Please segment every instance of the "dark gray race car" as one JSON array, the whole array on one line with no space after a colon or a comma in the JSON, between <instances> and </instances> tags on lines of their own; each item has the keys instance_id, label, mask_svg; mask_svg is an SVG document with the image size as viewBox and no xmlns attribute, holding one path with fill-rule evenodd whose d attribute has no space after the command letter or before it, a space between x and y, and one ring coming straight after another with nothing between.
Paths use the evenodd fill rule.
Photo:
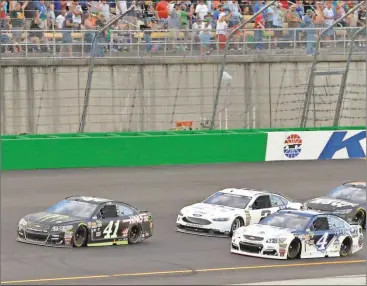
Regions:
<instances>
[{"instance_id":1,"label":"dark gray race car","mask_svg":"<svg viewBox=\"0 0 367 286\"><path fill-rule=\"evenodd\" d=\"M27 215L19 221L17 229L17 240L21 242L47 246L64 247L99 246L130 244L136 244L152 236L153 230L153 224L151 212L145 211L141 211L126 203L102 198L79 196L73 196L62 200L43 212Z\"/></svg>"},{"instance_id":2,"label":"dark gray race car","mask_svg":"<svg viewBox=\"0 0 367 286\"><path fill-rule=\"evenodd\" d=\"M347 182L337 187L331 191L325 196L317 198L312 199L304 203L304 208L306 209L315 210L325 212L330 212L342 218L351 224L358 224L365 228L366 228L366 182Z\"/></svg>"}]
</instances>

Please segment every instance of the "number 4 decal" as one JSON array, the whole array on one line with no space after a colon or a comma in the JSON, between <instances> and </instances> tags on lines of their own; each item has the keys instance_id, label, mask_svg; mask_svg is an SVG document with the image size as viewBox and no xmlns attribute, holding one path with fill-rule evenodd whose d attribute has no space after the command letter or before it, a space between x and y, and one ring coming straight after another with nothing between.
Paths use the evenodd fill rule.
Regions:
<instances>
[{"instance_id":1,"label":"number 4 decal","mask_svg":"<svg viewBox=\"0 0 367 286\"><path fill-rule=\"evenodd\" d=\"M119 226L120 221L118 220L117 220L114 225L114 221L110 221L106 228L105 228L103 232L104 236L105 239L114 238L118 237L117 236L117 233ZM114 233L111 235L112 231ZM113 229L114 226L114 231Z\"/></svg>"},{"instance_id":2,"label":"number 4 decal","mask_svg":"<svg viewBox=\"0 0 367 286\"><path fill-rule=\"evenodd\" d=\"M317 241L316 245L319 251L320 250L325 250L327 245L328 241L327 242L329 234L327 232L325 233L324 233L322 237Z\"/></svg>"}]
</instances>

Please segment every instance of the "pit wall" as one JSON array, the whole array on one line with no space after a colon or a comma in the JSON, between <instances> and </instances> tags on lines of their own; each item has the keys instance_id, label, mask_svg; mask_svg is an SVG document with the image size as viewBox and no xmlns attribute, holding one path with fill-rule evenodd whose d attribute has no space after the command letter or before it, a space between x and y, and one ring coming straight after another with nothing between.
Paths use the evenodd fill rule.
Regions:
<instances>
[{"instance_id":1,"label":"pit wall","mask_svg":"<svg viewBox=\"0 0 367 286\"><path fill-rule=\"evenodd\" d=\"M145 132L106 133L47 134L27 135L5 135L1 137L2 144L1 155L2 170L21 170L44 169L73 168L118 167L153 166L163 165L204 164L300 160L353 159L366 157L366 131L364 126L355 127L290 129L236 129L232 130Z\"/></svg>"}]
</instances>

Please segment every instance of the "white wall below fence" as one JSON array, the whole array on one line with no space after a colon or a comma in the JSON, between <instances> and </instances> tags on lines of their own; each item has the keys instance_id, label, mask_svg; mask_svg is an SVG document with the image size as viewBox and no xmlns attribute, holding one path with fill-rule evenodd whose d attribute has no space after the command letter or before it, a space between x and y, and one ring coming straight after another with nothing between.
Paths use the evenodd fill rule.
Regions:
<instances>
[{"instance_id":1,"label":"white wall below fence","mask_svg":"<svg viewBox=\"0 0 367 286\"><path fill-rule=\"evenodd\" d=\"M200 122L205 119L211 119L220 63L209 58L198 63L177 59L164 60L155 59L145 64L126 63L115 60L95 67L87 117L85 128L85 132L140 130L166 130L175 127L175 121L194 121L194 129L200 128ZM49 61L45 62L33 60L15 65L7 64L1 72L3 97L1 107L2 134L77 132L82 111L88 70L87 60L78 65L78 60L56 63ZM225 70L232 78L232 85L222 85L216 120L217 128L226 126L225 119L229 128L240 128L295 127L299 126L312 57L297 56L293 58L276 59L268 57L257 57L252 60L240 58L227 64ZM365 61L362 56L351 63L344 100L340 125L364 125L366 116L366 68ZM321 126L332 125L341 80L341 76L317 77L309 114L308 126ZM342 68L346 64L344 56L335 57L331 60L319 65L319 69Z\"/></svg>"}]
</instances>

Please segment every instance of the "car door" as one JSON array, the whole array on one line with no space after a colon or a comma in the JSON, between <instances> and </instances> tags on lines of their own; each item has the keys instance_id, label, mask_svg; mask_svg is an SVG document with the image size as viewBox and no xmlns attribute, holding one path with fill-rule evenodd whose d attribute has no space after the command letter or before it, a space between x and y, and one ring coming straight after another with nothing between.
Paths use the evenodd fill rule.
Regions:
<instances>
[{"instance_id":1,"label":"car door","mask_svg":"<svg viewBox=\"0 0 367 286\"><path fill-rule=\"evenodd\" d=\"M323 216L319 216L312 222L311 231L312 235L313 233L313 241L314 247L313 251L315 255L324 254L329 248L333 242L335 235L335 230L330 227L328 217L327 215L321 215Z\"/></svg>"},{"instance_id":2,"label":"car door","mask_svg":"<svg viewBox=\"0 0 367 286\"><path fill-rule=\"evenodd\" d=\"M117 211L116 204L109 203L104 205L98 210L97 215L97 219L95 222L91 222L91 237L93 242L112 242L122 237L123 222L119 216Z\"/></svg>"},{"instance_id":3,"label":"car door","mask_svg":"<svg viewBox=\"0 0 367 286\"><path fill-rule=\"evenodd\" d=\"M274 207L273 209L271 205L270 196L268 195L261 195L257 197L249 208L249 210L251 218L251 224L257 223L264 218L269 215L275 212Z\"/></svg>"},{"instance_id":4,"label":"car door","mask_svg":"<svg viewBox=\"0 0 367 286\"><path fill-rule=\"evenodd\" d=\"M151 236L152 236L153 228L152 216L151 215L148 211L139 211L131 206L123 203L119 203L118 202L117 207L118 216L121 217L124 222L129 222L129 224L124 223L124 227L122 230L124 240L127 236L127 229L132 227L135 224L140 224L142 228L142 238L147 238Z\"/></svg>"}]
</instances>

